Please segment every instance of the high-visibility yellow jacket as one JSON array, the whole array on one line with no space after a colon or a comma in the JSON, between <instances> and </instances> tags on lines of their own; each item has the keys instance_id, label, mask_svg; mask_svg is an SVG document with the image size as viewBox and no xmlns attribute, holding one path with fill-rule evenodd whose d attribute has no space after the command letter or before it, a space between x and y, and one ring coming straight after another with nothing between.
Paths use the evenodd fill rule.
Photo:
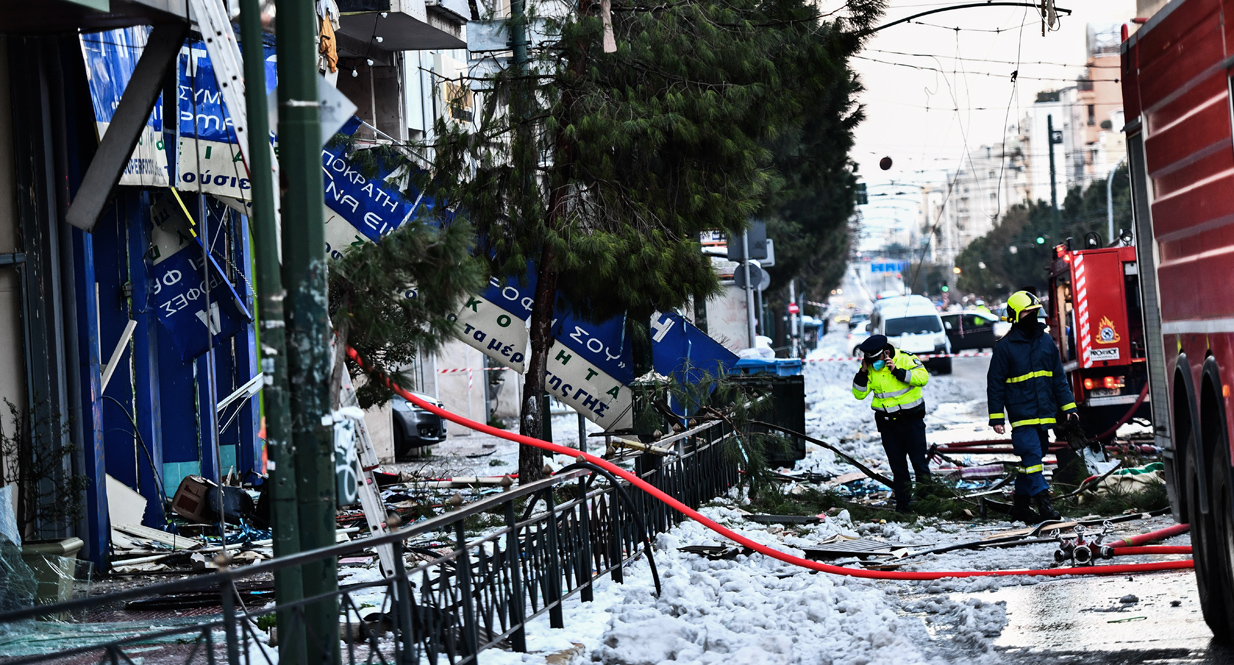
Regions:
<instances>
[{"instance_id":1,"label":"high-visibility yellow jacket","mask_svg":"<svg viewBox=\"0 0 1234 665\"><path fill-rule=\"evenodd\" d=\"M897 350L894 357L882 370L869 369L865 385L861 384L862 376L861 372L855 377L852 391L855 399L862 400L868 395L873 395L872 406L874 410L889 414L911 409L924 404L921 388L926 385L929 379L929 374L920 360L911 354ZM908 383L901 381L892 372L893 367L905 370L908 374Z\"/></svg>"}]
</instances>

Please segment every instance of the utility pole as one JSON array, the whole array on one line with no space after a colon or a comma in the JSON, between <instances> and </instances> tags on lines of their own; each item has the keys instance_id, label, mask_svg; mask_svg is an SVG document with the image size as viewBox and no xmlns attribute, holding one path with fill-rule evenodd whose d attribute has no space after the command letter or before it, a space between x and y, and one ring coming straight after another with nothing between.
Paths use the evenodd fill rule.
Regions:
<instances>
[{"instance_id":1,"label":"utility pole","mask_svg":"<svg viewBox=\"0 0 1234 665\"><path fill-rule=\"evenodd\" d=\"M323 177L320 164L321 136L316 44L317 20L314 3L301 0L276 0L276 14L279 120L282 203L282 274L287 296L285 308L288 385L290 389L290 417L295 466L301 551L329 546L335 543L335 488L329 382L332 371L327 303L327 268L324 248ZM325 649L304 649L306 665L338 664L340 656L337 636L339 621L337 597L331 596L304 607L304 637L330 645ZM303 596L310 597L337 591L337 560L328 559L302 565ZM288 625L288 636L297 634Z\"/></svg>"},{"instance_id":2,"label":"utility pole","mask_svg":"<svg viewBox=\"0 0 1234 665\"><path fill-rule=\"evenodd\" d=\"M272 501L271 527L275 557L284 557L300 552L300 539L294 451L288 400L287 369L283 299L284 295L279 262L279 240L275 212L272 159L268 139L269 135L263 39L259 0L241 0L241 42L248 54L243 59L250 144L247 152L252 205L250 213L256 239L262 368L265 379L263 398L265 434L269 457L270 496ZM274 572L276 600L279 605L294 603L304 597L300 568L287 568ZM300 662L299 643L289 638L280 643L280 662ZM290 626L295 619L291 611L279 612L278 620L282 625Z\"/></svg>"},{"instance_id":3,"label":"utility pole","mask_svg":"<svg viewBox=\"0 0 1234 665\"><path fill-rule=\"evenodd\" d=\"M747 321L749 348L755 348L756 344L755 318L753 288L749 263L749 251L748 232L743 229L742 240L742 259L745 281L745 296L747 312Z\"/></svg>"},{"instance_id":4,"label":"utility pole","mask_svg":"<svg viewBox=\"0 0 1234 665\"><path fill-rule=\"evenodd\" d=\"M525 0L511 0L510 6L511 10L511 18L509 24L509 28L511 32L512 64L516 72L523 70L528 62L527 43L527 32L525 26Z\"/></svg>"},{"instance_id":5,"label":"utility pole","mask_svg":"<svg viewBox=\"0 0 1234 665\"><path fill-rule=\"evenodd\" d=\"M1055 140L1052 113L1047 116L1047 135L1049 154L1050 185L1052 213L1051 245L1056 245L1059 241L1059 216L1057 196L1055 159L1054 150Z\"/></svg>"}]
</instances>

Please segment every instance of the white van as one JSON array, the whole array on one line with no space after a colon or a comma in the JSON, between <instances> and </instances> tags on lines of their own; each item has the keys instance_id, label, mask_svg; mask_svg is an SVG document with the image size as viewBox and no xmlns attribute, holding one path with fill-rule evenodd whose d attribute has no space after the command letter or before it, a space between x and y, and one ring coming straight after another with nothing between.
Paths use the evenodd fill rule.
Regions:
<instances>
[{"instance_id":1,"label":"white van","mask_svg":"<svg viewBox=\"0 0 1234 665\"><path fill-rule=\"evenodd\" d=\"M901 350L915 355L950 354L950 344L945 332L944 324L935 306L928 298L918 295L909 295L878 300L875 304L869 326L871 334L884 334L893 346ZM923 360L928 370L943 374L950 374L952 367L951 358L934 358Z\"/></svg>"}]
</instances>

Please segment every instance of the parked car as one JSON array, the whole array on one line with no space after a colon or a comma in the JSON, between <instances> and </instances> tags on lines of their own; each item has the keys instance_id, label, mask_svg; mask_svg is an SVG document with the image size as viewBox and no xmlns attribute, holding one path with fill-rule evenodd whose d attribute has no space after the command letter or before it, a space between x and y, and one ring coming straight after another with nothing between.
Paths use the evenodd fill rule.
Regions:
<instances>
[{"instance_id":1,"label":"parked car","mask_svg":"<svg viewBox=\"0 0 1234 665\"><path fill-rule=\"evenodd\" d=\"M868 327L870 332L885 335L893 346L906 352L918 355L943 355L951 353L951 347L938 311L930 300L920 295L911 295L884 299L877 302ZM936 357L924 360L927 369L943 374L950 374L952 370L951 357Z\"/></svg>"},{"instance_id":2,"label":"parked car","mask_svg":"<svg viewBox=\"0 0 1234 665\"><path fill-rule=\"evenodd\" d=\"M852 330L859 328L864 328L865 324L869 321L870 316L866 313L853 313L850 317L848 324L849 329Z\"/></svg>"},{"instance_id":3,"label":"parked car","mask_svg":"<svg viewBox=\"0 0 1234 665\"><path fill-rule=\"evenodd\" d=\"M414 449L438 443L445 440L447 433L445 420L439 416L417 406L396 394L392 403L393 413L393 434L396 459L408 457ZM412 392L415 396L440 408L444 408L442 403L431 396Z\"/></svg>"},{"instance_id":4,"label":"parked car","mask_svg":"<svg viewBox=\"0 0 1234 665\"><path fill-rule=\"evenodd\" d=\"M995 344L1010 329L1010 324L1002 321L994 315L981 312L970 311L945 314L941 316L953 352L977 349L992 349Z\"/></svg>"}]
</instances>

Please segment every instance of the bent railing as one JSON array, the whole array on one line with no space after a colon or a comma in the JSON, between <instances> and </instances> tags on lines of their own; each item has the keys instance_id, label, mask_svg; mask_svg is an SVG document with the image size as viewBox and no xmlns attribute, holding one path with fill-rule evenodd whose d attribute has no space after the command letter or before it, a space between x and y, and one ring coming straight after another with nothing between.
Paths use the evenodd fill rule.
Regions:
<instances>
[{"instance_id":1,"label":"bent railing","mask_svg":"<svg viewBox=\"0 0 1234 665\"><path fill-rule=\"evenodd\" d=\"M230 665L271 665L283 663L317 662L335 649L345 663L473 663L482 651L495 646L526 651L526 622L547 613L551 627L565 627L564 601L576 595L585 603L592 600L594 582L606 575L621 583L624 565L639 556L651 556L650 539L684 519L679 514L592 465L580 461L546 480L510 488L503 493L381 535L279 558L260 564L49 605L0 613L0 662L12 665L63 660L133 664L138 655L148 663L226 662ZM636 457L636 472L658 488L694 508L721 494L738 483L736 443L728 424L716 422L692 429L675 440L675 455ZM242 590L269 579L278 570L350 554L385 544L394 547L395 575L348 585L335 592L290 603L247 606ZM193 619L158 618L125 634L122 626L111 632L79 634L91 622L43 622L37 617L70 615L79 617L141 599L217 596L218 612ZM306 634L305 609L320 600L338 604L340 619L339 636ZM486 514L499 524L468 538L465 521ZM278 623L275 631L264 630L272 620Z\"/></svg>"}]
</instances>

